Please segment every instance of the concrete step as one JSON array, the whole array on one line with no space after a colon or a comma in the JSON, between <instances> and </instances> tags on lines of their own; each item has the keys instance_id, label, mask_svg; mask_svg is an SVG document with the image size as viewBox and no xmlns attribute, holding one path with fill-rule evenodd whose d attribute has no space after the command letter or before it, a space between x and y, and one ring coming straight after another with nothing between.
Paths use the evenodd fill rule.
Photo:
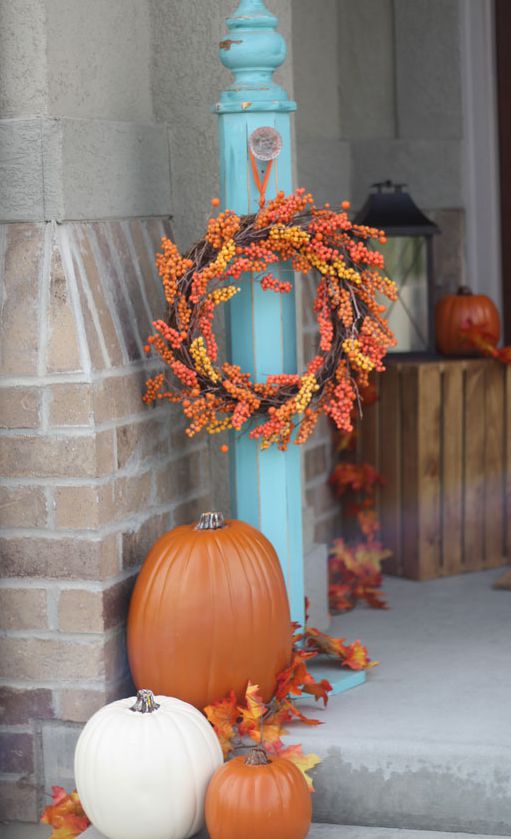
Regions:
<instances>
[{"instance_id":1,"label":"concrete step","mask_svg":"<svg viewBox=\"0 0 511 839\"><path fill-rule=\"evenodd\" d=\"M400 839L498 839L487 835L481 835L407 830L367 827L345 826L321 824L313 824L309 833L307 839L392 839L396 837ZM44 826L25 824L12 824L10 825L0 825L0 839L48 839L52 829ZM82 835L82 839L103 839L94 828L91 828ZM202 832L195 839L208 839L207 833Z\"/></svg>"},{"instance_id":2,"label":"concrete step","mask_svg":"<svg viewBox=\"0 0 511 839\"><path fill-rule=\"evenodd\" d=\"M479 839L498 839L484 834L475 835L470 834L407 830L369 827L347 826L320 824L313 824L309 833L307 839L392 839L396 837L400 839ZM92 828L82 835L83 839L105 839ZM205 830L197 835L195 839L209 839L209 834ZM19 836L7 837L5 839L25 839L21 834ZM246 839L240 835L239 839Z\"/></svg>"},{"instance_id":3,"label":"concrete step","mask_svg":"<svg viewBox=\"0 0 511 839\"><path fill-rule=\"evenodd\" d=\"M368 673L367 683L331 699L326 709L304 702L300 707L325 723L316 727L291 725L287 741L302 743L304 751L318 753L323 760L314 773L314 820L319 823L365 825L395 829L451 831L502 836L511 836L511 602L509 592L492 590L492 583L503 571L497 570L420 583L394 578L386 579L385 587L391 610L383 611L360 608L337 618L331 632L352 639L361 638L381 665Z\"/></svg>"},{"instance_id":4,"label":"concrete step","mask_svg":"<svg viewBox=\"0 0 511 839\"><path fill-rule=\"evenodd\" d=\"M498 837L479 834L451 833L394 829L369 827L347 826L320 824L313 824L309 833L307 839L392 839L396 837L400 839L498 839ZM18 823L7 825L0 825L0 839L48 839L52 829L41 825L24 824ZM81 839L105 839L93 828L89 828L85 833L81 834ZM203 831L194 838L196 839L209 839L207 832Z\"/></svg>"},{"instance_id":5,"label":"concrete step","mask_svg":"<svg viewBox=\"0 0 511 839\"><path fill-rule=\"evenodd\" d=\"M403 829L354 826L345 826L321 824L313 824L307 839L392 839L396 837L400 839L498 839L485 834L474 834L428 831L420 831Z\"/></svg>"}]
</instances>

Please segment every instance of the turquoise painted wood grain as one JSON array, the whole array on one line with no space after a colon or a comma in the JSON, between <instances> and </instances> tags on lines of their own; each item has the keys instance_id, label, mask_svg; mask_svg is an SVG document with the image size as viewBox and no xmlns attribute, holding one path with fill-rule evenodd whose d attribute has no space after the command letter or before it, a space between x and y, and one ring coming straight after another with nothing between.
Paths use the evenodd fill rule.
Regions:
<instances>
[{"instance_id":1,"label":"turquoise painted wood grain","mask_svg":"<svg viewBox=\"0 0 511 839\"><path fill-rule=\"evenodd\" d=\"M249 135L258 127L271 126L279 132L283 141L282 151L272 167L266 194L270 199L280 190L289 193L293 188L290 114L297 107L288 97L286 91L273 81L273 72L286 58L286 45L281 35L276 32L277 18L269 13L262 0L243 0L227 23L229 33L220 50L221 61L233 72L233 82L222 94L215 109L219 118L221 197L223 206L242 214L258 211L259 195L250 166L248 146ZM231 451L231 468L234 514L261 530L273 544L278 554L285 577L293 620L304 623L304 599L301 454L299 447L291 445L286 453L273 447L265 451L245 433L234 435ZM251 373L256 381L264 381L269 374L296 372L296 316L294 288L288 296L261 290L259 275L248 275L241 279L242 291L229 302L228 336L232 361ZM260 178L264 176L267 163L260 161ZM291 276L294 283L294 274L283 265L281 273Z\"/></svg>"}]
</instances>

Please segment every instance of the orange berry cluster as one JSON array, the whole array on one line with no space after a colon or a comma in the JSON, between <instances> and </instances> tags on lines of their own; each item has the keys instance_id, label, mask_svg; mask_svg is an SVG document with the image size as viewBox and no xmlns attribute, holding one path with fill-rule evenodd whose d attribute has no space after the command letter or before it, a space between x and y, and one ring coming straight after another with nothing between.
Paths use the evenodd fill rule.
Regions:
<instances>
[{"instance_id":1,"label":"orange berry cluster","mask_svg":"<svg viewBox=\"0 0 511 839\"><path fill-rule=\"evenodd\" d=\"M178 282L183 276L194 264L191 260L182 257L174 243L166 237L162 237L162 253L156 255L156 265L163 284L164 292L167 302L170 306L174 301L177 289Z\"/></svg>"},{"instance_id":2,"label":"orange berry cluster","mask_svg":"<svg viewBox=\"0 0 511 839\"><path fill-rule=\"evenodd\" d=\"M264 276L261 280L261 286L263 290L271 290L278 293L290 293L292 290L292 283L287 281L282 281L270 274Z\"/></svg>"},{"instance_id":3,"label":"orange berry cluster","mask_svg":"<svg viewBox=\"0 0 511 839\"><path fill-rule=\"evenodd\" d=\"M220 250L223 244L232 240L239 229L240 218L234 212L227 210L221 213L215 218L210 218L208 224L208 230L205 238L215 249Z\"/></svg>"},{"instance_id":4,"label":"orange berry cluster","mask_svg":"<svg viewBox=\"0 0 511 839\"><path fill-rule=\"evenodd\" d=\"M168 305L167 318L153 322L155 333L148 338L146 351L156 351L171 373L168 379L160 372L148 380L144 401L150 403L162 399L180 403L189 423L186 432L191 437L203 430L211 434L247 429L250 436L266 448L274 444L284 450L290 443L301 444L308 439L322 413L330 417L340 430L351 431L354 408L372 370L383 370L383 357L395 341L383 315L382 296L395 300L396 286L383 274L384 259L372 243L385 241L385 232L353 224L348 217L349 201L336 207L316 207L312 196L300 188L291 195L280 193L253 215L239 217L229 209L210 219L205 237L183 256L172 242L165 238L156 260ZM292 282L268 271L269 266L289 262L295 271L320 275L313 306L319 333L319 349L302 373L274 373L261 382L253 382L251 374L228 362L219 363L214 326L215 311L252 281L260 283L261 290L284 294L292 291ZM220 202L215 197L211 204L217 208Z\"/></svg>"}]
</instances>

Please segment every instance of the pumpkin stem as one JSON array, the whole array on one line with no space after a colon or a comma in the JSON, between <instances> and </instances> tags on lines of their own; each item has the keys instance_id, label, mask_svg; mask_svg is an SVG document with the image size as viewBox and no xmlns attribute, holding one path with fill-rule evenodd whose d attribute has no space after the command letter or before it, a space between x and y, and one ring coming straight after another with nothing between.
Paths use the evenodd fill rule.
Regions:
<instances>
[{"instance_id":1,"label":"pumpkin stem","mask_svg":"<svg viewBox=\"0 0 511 839\"><path fill-rule=\"evenodd\" d=\"M206 512L201 514L200 519L195 528L195 530L216 530L224 527L225 525L223 513L219 512Z\"/></svg>"},{"instance_id":2,"label":"pumpkin stem","mask_svg":"<svg viewBox=\"0 0 511 839\"><path fill-rule=\"evenodd\" d=\"M155 700L153 692L148 689L142 689L137 691L137 698L135 704L130 709L131 711L138 712L143 714L148 713L152 713L157 710L160 706Z\"/></svg>"},{"instance_id":3,"label":"pumpkin stem","mask_svg":"<svg viewBox=\"0 0 511 839\"><path fill-rule=\"evenodd\" d=\"M260 745L253 748L248 754L245 760L245 765L268 765L270 762L267 753L265 749L262 745Z\"/></svg>"},{"instance_id":4,"label":"pumpkin stem","mask_svg":"<svg viewBox=\"0 0 511 839\"><path fill-rule=\"evenodd\" d=\"M460 285L457 291L457 295L464 296L472 295L472 291L469 287L465 285Z\"/></svg>"}]
</instances>

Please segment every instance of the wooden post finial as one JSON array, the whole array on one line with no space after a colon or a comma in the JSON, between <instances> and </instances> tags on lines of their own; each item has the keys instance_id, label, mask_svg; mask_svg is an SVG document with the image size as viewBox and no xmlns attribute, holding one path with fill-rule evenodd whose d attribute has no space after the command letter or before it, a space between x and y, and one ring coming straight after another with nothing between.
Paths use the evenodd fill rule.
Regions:
<instances>
[{"instance_id":1,"label":"wooden post finial","mask_svg":"<svg viewBox=\"0 0 511 839\"><path fill-rule=\"evenodd\" d=\"M263 0L241 0L237 9L227 20L228 35L220 44L220 60L233 73L234 79L230 86L222 93L217 111L235 110L248 100L259 103L268 110L294 110L296 106L289 99L286 91L273 81L273 72L284 62L287 52L285 40L277 30L278 18L269 12Z\"/></svg>"}]
</instances>

